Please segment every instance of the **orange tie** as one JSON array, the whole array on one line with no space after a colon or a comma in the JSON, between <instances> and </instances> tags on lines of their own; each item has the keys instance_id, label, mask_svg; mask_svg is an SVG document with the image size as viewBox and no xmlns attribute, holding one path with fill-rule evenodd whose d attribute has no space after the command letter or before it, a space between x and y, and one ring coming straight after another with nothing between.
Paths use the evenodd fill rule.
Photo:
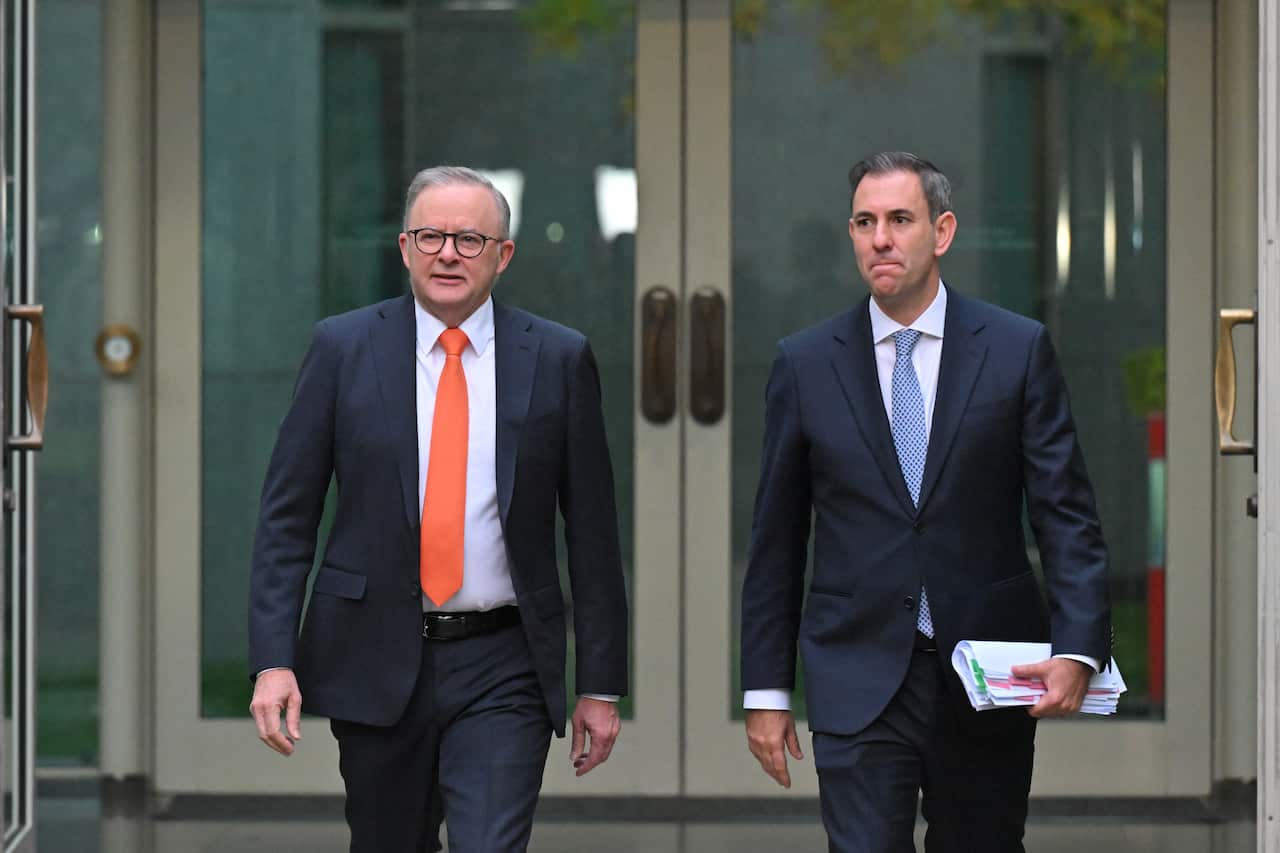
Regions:
<instances>
[{"instance_id":1,"label":"orange tie","mask_svg":"<svg viewBox=\"0 0 1280 853\"><path fill-rule=\"evenodd\" d=\"M439 607L457 592L462 583L463 569L468 433L468 393L461 355L469 341L465 333L458 328L448 328L440 336L439 341L447 356L437 385L421 526L420 551L420 577L423 591Z\"/></svg>"}]
</instances>

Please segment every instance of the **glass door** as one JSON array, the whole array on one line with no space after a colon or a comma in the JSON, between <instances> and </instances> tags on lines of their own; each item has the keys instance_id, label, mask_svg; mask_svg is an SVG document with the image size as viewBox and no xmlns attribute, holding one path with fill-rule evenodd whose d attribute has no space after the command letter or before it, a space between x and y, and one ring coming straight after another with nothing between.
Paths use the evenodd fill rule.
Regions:
<instances>
[{"instance_id":1,"label":"glass door","mask_svg":"<svg viewBox=\"0 0 1280 853\"><path fill-rule=\"evenodd\" d=\"M714 420L686 412L686 680L686 791L696 795L785 795L758 769L746 749L738 684L737 615L762 438L765 383L777 339L845 309L865 293L847 236L849 167L877 150L910 150L934 160L952 179L960 231L942 266L947 286L1044 321L1060 353L1111 553L1116 657L1130 685L1117 720L1053 722L1040 727L1035 795L1205 794L1210 787L1210 699L1196 675L1208 666L1212 619L1197 605L1211 594L1212 472L1202 445L1211 417L1202 374L1213 342L1201 319L1212 310L1212 268L1184 246L1203 240L1197 200L1213 196L1209 170L1192 166L1212 144L1212 63L1213 9L1201 3L1092 3L1093 15L1009 2L930 4L909 16L893 5L690 0L686 157L689 165L686 280L695 298L724 300L724 412ZM793 776L792 796L816 795L811 756ZM690 335L700 334L690 307Z\"/></svg>"},{"instance_id":2,"label":"glass door","mask_svg":"<svg viewBox=\"0 0 1280 853\"><path fill-rule=\"evenodd\" d=\"M486 171L512 202L516 257L494 292L497 298L584 331L598 356L618 494L623 547L631 604L633 691L623 704L624 732L609 763L575 785L564 742L555 742L544 791L551 794L678 792L677 715L680 426L674 410L675 309L679 292L681 18L676 0L644 0L584 21L558 0L444 0L437 2L330 0L179 0L157 5L156 470L156 705L155 782L160 791L339 791L336 750L323 721L306 719L299 751L287 762L261 746L247 717L246 602L251 540L266 461L312 327L317 319L406 292L406 278L396 246L406 185L418 168L457 162Z\"/></svg>"},{"instance_id":3,"label":"glass door","mask_svg":"<svg viewBox=\"0 0 1280 853\"><path fill-rule=\"evenodd\" d=\"M1045 321L1061 353L1113 557L1116 654L1131 686L1118 720L1060 722L1041 727L1036 795L1204 794L1210 786L1211 698L1194 675L1209 666L1212 580L1212 468L1201 446L1213 419L1200 368L1210 362L1211 254L1203 252L1197 199L1213 197L1212 173L1199 160L1212 144L1213 7L1196 2L1097 4L1102 16L1022 15L1020 3L934 5L919 21L859 4L697 0L590 4L587 16L558 0L272 0L175 0L157 6L156 503L156 788L161 791L340 791L335 749L320 720L303 722L311 734L288 762L259 745L248 722L244 627L249 551L263 469L313 321L404 290L395 243L404 184L424 164L459 161L488 171L513 201L518 252L495 295L585 331L600 359L631 598L633 690L615 757L592 777L591 794L782 796L746 752L737 675L737 608L759 460L765 382L776 339L845 308L862 295L846 233L848 167L868 151L902 148L926 154L952 176L961 229L943 270L950 286ZM552 751L545 792L585 795ZM815 796L817 782L807 758L789 795Z\"/></svg>"}]
</instances>

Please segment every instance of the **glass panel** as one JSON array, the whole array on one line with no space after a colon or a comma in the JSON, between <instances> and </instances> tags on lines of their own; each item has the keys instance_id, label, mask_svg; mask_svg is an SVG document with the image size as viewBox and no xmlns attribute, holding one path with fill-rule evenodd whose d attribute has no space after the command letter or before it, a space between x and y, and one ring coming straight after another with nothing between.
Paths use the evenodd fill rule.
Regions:
<instances>
[{"instance_id":1,"label":"glass panel","mask_svg":"<svg viewBox=\"0 0 1280 853\"><path fill-rule=\"evenodd\" d=\"M625 568L630 578L632 546L632 319L635 211L633 82L635 31L630 8L601 25L578 30L552 1L499 3L464 0L423 4L278 2L270 5L209 0L204 5L204 128L202 542L202 712L207 716L242 716L250 695L245 673L247 577L259 492L277 425L287 405L298 366L316 319L405 292L406 281L397 246L405 187L416 169L436 163L465 163L489 172L511 201L518 252L496 291L498 298L579 329L590 337L599 360L618 496Z\"/></svg>"},{"instance_id":2,"label":"glass panel","mask_svg":"<svg viewBox=\"0 0 1280 853\"><path fill-rule=\"evenodd\" d=\"M98 620L101 373L91 347L101 322L102 87L84 82L100 79L102 56L101 0L51 0L41 3L36 20L36 124L39 142L36 183L38 219L36 242L39 300L44 304L51 387L47 421L55 437L39 455L37 469L37 551L40 563L37 626L38 637L37 756L42 765L95 764L98 750Z\"/></svg>"},{"instance_id":3,"label":"glass panel","mask_svg":"<svg viewBox=\"0 0 1280 853\"><path fill-rule=\"evenodd\" d=\"M762 439L763 391L778 338L846 309L865 293L848 239L848 169L861 157L879 150L910 150L934 160L952 180L960 231L943 264L944 279L958 290L1047 322L1059 350L1111 553L1116 651L1130 686L1119 711L1129 717L1163 716L1163 636L1153 631L1163 620L1165 253L1165 18L1162 0L1087 3L1088 13L1055 14L1056 2L1031 15L1013 0L924 4L907 16L897 7L838 0L768 4L736 0L733 70L734 480L733 487L734 607L742 581ZM736 690L730 708L741 715Z\"/></svg>"}]
</instances>

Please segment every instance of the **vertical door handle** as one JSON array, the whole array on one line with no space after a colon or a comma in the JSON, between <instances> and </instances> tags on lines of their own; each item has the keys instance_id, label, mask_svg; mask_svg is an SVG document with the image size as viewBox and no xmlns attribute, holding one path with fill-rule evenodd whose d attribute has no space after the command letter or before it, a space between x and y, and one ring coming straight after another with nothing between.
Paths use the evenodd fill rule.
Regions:
<instances>
[{"instance_id":1,"label":"vertical door handle","mask_svg":"<svg viewBox=\"0 0 1280 853\"><path fill-rule=\"evenodd\" d=\"M1254 444L1236 439L1233 434L1238 391L1235 352L1232 332L1235 326L1245 324L1255 324L1256 312L1251 309L1221 309L1219 321L1219 336L1216 356L1214 385L1219 431L1219 450L1221 455L1250 455L1255 453Z\"/></svg>"},{"instance_id":2,"label":"vertical door handle","mask_svg":"<svg viewBox=\"0 0 1280 853\"><path fill-rule=\"evenodd\" d=\"M649 289L642 299L641 356L642 367L641 386L641 409L645 418L653 424L663 424L671 420L676 411L676 359L677 327L676 318L677 302L675 294L666 287L656 286Z\"/></svg>"},{"instance_id":3,"label":"vertical door handle","mask_svg":"<svg viewBox=\"0 0 1280 853\"><path fill-rule=\"evenodd\" d=\"M705 425L716 424L723 415L725 407L725 301L720 292L711 287L703 287L693 295L690 306L691 324L690 355L690 411L695 420Z\"/></svg>"},{"instance_id":4,"label":"vertical door handle","mask_svg":"<svg viewBox=\"0 0 1280 853\"><path fill-rule=\"evenodd\" d=\"M27 357L26 389L32 424L30 432L25 435L7 437L6 448L16 450L40 450L43 446L43 435L48 396L48 369L46 345L43 329L43 305L11 305L6 308L7 318L23 320L31 324L32 330Z\"/></svg>"}]
</instances>

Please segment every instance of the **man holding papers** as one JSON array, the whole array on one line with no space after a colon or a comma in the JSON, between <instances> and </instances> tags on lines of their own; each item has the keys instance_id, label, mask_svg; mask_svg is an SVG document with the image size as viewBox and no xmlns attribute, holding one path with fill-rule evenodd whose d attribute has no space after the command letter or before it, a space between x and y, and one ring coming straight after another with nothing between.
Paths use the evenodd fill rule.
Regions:
<instances>
[{"instance_id":1,"label":"man holding papers","mask_svg":"<svg viewBox=\"0 0 1280 853\"><path fill-rule=\"evenodd\" d=\"M1079 712L1091 677L1110 656L1107 554L1060 369L1044 325L964 296L942 283L939 263L957 233L948 180L933 165L910 154L888 152L861 161L850 173L852 207L849 230L859 270L871 291L853 309L781 341L767 388L765 440L742 605L742 669L749 747L770 777L789 786L786 752L803 757L789 705L795 684L797 645L804 664L808 715L830 850L851 853L911 850L917 795L922 791L927 851L1021 851L1037 718ZM960 640L1050 642L1050 654L1009 674L1044 684L1033 706L975 712L949 658ZM1024 506L1040 550L1048 608L1028 559L1022 521ZM815 533L812 581L805 590L806 554L811 525Z\"/></svg>"},{"instance_id":2,"label":"man holding papers","mask_svg":"<svg viewBox=\"0 0 1280 853\"><path fill-rule=\"evenodd\" d=\"M959 641L951 657L951 661L972 706L980 711L1002 708L1037 705L1049 690L1041 678L1020 676L1013 673L1023 671L1023 665L1045 659L1051 655L1050 643L1036 643L986 641ZM1128 689L1113 658L1105 669L1091 678L1080 710L1085 713L1112 714L1116 712L1119 696Z\"/></svg>"}]
</instances>

